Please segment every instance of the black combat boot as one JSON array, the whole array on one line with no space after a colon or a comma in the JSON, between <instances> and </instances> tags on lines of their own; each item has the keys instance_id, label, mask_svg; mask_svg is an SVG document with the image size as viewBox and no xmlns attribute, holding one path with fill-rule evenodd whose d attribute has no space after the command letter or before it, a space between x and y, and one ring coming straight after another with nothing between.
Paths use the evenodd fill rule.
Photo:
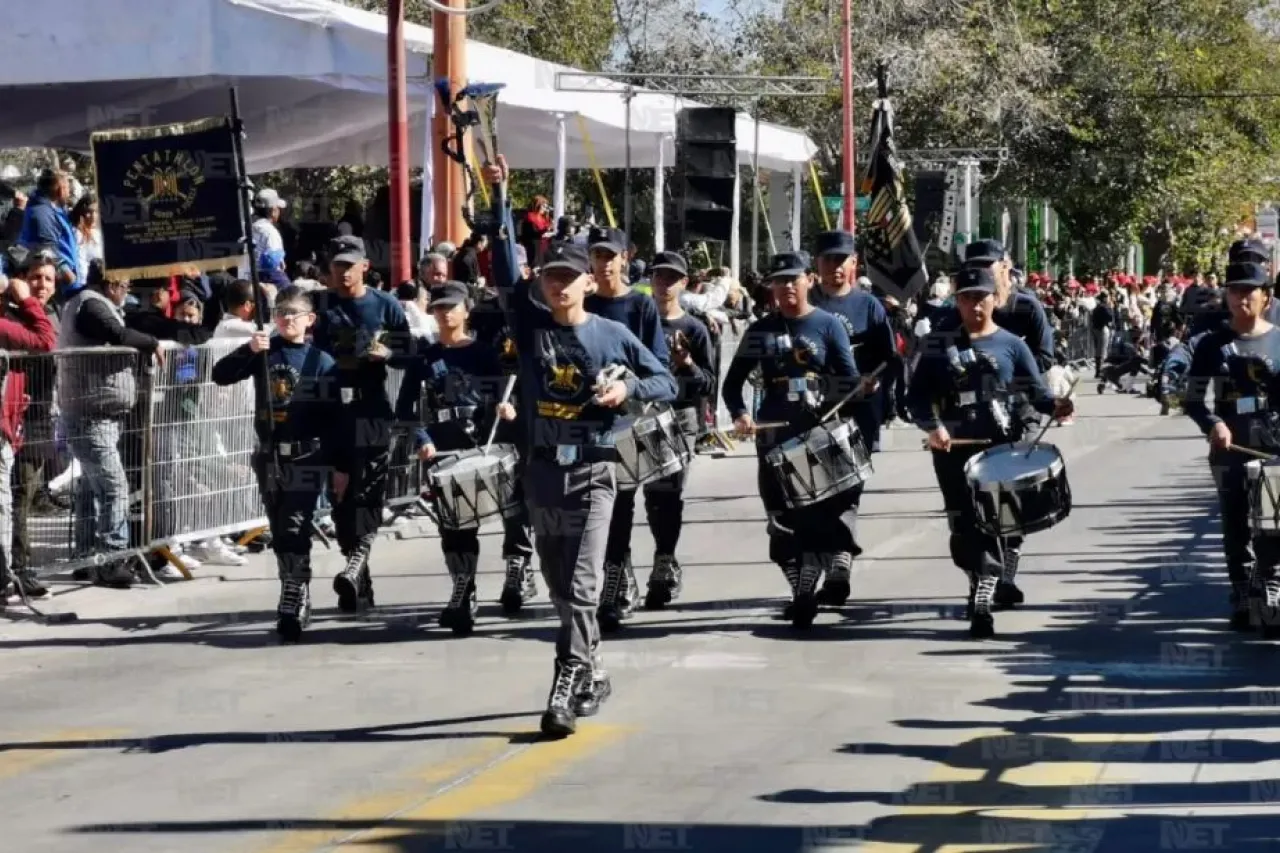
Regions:
<instances>
[{"instance_id":1,"label":"black combat boot","mask_svg":"<svg viewBox=\"0 0 1280 853\"><path fill-rule=\"evenodd\" d=\"M797 628L807 628L811 626L818 612L819 607L816 592L817 585L822 573L822 567L811 560L802 559L798 574L798 581L795 588L795 595L791 604L790 617L793 626Z\"/></svg>"},{"instance_id":2,"label":"black combat boot","mask_svg":"<svg viewBox=\"0 0 1280 853\"><path fill-rule=\"evenodd\" d=\"M1001 576L997 584L993 600L996 609L1011 609L1025 600L1024 595L1015 582L1020 560L1020 549L1006 548L1003 551L1003 563Z\"/></svg>"},{"instance_id":3,"label":"black combat boot","mask_svg":"<svg viewBox=\"0 0 1280 853\"><path fill-rule=\"evenodd\" d=\"M476 571L479 555L470 553L446 553L445 558L452 580L453 585L450 600L439 616L438 623L441 627L450 628L456 636L467 636L473 632L478 608L478 600L476 584Z\"/></svg>"},{"instance_id":4,"label":"black combat boot","mask_svg":"<svg viewBox=\"0 0 1280 853\"><path fill-rule=\"evenodd\" d=\"M994 636L994 621L992 613L995 592L998 581L997 576L983 575L978 578L973 594L972 614L970 620L970 637L976 639L986 639Z\"/></svg>"},{"instance_id":5,"label":"black combat boot","mask_svg":"<svg viewBox=\"0 0 1280 853\"><path fill-rule=\"evenodd\" d=\"M822 587L817 594L818 604L836 607L843 606L848 600L851 590L850 584L853 555L847 552L842 552L832 555L829 567Z\"/></svg>"},{"instance_id":6,"label":"black combat boot","mask_svg":"<svg viewBox=\"0 0 1280 853\"><path fill-rule=\"evenodd\" d=\"M556 661L555 672L546 710L542 716L540 728L544 735L555 738L562 738L576 733L577 716L574 710L574 698L583 691L583 684L588 676L588 667L580 663Z\"/></svg>"},{"instance_id":7,"label":"black combat boot","mask_svg":"<svg viewBox=\"0 0 1280 853\"><path fill-rule=\"evenodd\" d=\"M526 556L518 555L506 558L506 574L499 602L505 616L518 616L525 605L531 602L539 594L531 559Z\"/></svg>"},{"instance_id":8,"label":"black combat boot","mask_svg":"<svg viewBox=\"0 0 1280 853\"><path fill-rule=\"evenodd\" d=\"M309 582L291 579L282 579L280 596L277 608L277 633L282 641L292 643L299 641L304 630L310 624L311 614L311 606Z\"/></svg>"},{"instance_id":9,"label":"black combat boot","mask_svg":"<svg viewBox=\"0 0 1280 853\"><path fill-rule=\"evenodd\" d=\"M648 583L645 605L647 609L660 609L678 598L682 590L682 568L674 556L669 554L655 554L653 568Z\"/></svg>"},{"instance_id":10,"label":"black combat boot","mask_svg":"<svg viewBox=\"0 0 1280 853\"><path fill-rule=\"evenodd\" d=\"M576 717L593 717L612 693L611 679L604 667L603 662L599 655L594 654L592 667L583 677L580 691L575 695L572 705Z\"/></svg>"}]
</instances>

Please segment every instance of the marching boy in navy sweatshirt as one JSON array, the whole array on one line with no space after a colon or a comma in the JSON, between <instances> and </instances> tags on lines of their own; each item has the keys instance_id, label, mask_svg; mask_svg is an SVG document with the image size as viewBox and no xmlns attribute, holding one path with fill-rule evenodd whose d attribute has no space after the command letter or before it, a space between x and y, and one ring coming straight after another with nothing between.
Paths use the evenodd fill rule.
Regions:
<instances>
[{"instance_id":1,"label":"marching boy in navy sweatshirt","mask_svg":"<svg viewBox=\"0 0 1280 853\"><path fill-rule=\"evenodd\" d=\"M218 361L212 371L213 382L224 387L252 378L255 384L257 448L252 460L266 507L281 583L276 632L286 641L297 641L310 619L311 541L310 520L331 469L334 425L340 421L341 405L334 358L305 340L316 319L314 304L306 291L293 285L280 291L275 302L274 318L278 334L273 337L260 330L246 343Z\"/></svg>"}]
</instances>

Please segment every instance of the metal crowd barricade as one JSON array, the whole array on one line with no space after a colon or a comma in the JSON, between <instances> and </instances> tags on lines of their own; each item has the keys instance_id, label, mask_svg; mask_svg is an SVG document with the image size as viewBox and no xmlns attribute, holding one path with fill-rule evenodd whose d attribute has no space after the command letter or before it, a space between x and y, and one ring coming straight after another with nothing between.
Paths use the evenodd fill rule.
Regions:
<instances>
[{"instance_id":1,"label":"metal crowd barricade","mask_svg":"<svg viewBox=\"0 0 1280 853\"><path fill-rule=\"evenodd\" d=\"M165 346L165 362L157 371L151 397L152 448L149 469L150 492L149 543L153 549L170 549L183 543L205 540L265 526L266 516L251 461L256 444L254 382L245 381L229 387L217 387L211 379L213 364L245 342L239 339L217 340L198 347Z\"/></svg>"},{"instance_id":2,"label":"metal crowd barricade","mask_svg":"<svg viewBox=\"0 0 1280 853\"><path fill-rule=\"evenodd\" d=\"M23 441L14 462L13 566L43 573L66 572L101 564L110 553L141 555L146 549L146 464L150 440L149 386L153 378L136 349L111 347L94 347L43 353L6 353L4 383L22 382L29 402L23 417Z\"/></svg>"}]
</instances>

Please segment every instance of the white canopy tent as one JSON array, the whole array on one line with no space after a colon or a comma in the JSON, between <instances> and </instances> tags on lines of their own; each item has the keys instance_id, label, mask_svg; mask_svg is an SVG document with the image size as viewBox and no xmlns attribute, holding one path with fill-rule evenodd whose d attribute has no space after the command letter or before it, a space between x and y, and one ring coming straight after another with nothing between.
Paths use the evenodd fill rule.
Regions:
<instances>
[{"instance_id":1,"label":"white canopy tent","mask_svg":"<svg viewBox=\"0 0 1280 853\"><path fill-rule=\"evenodd\" d=\"M32 146L87 150L89 133L97 129L174 122L228 112L228 86L237 85L247 132L246 165L252 173L284 168L387 164L388 158L386 83L386 18L325 0L5 0L6 24L0 31L0 148ZM565 168L618 167L626 164L626 106L620 94L556 92L556 73L572 69L473 41L468 44L467 66L472 80L506 84L499 97L500 142L513 168L556 169L560 188ZM639 94L631 102L631 165L639 169L674 164L673 140L677 110L697 104L665 95ZM432 30L406 25L412 164L421 167L426 149L426 124L436 96L431 80ZM816 150L805 134L762 122L758 139L761 168L791 173L796 199L801 195L801 168ZM739 163L752 163L755 133L752 119L740 114L738 125ZM563 193L557 193L557 212L563 209Z\"/></svg>"}]
</instances>

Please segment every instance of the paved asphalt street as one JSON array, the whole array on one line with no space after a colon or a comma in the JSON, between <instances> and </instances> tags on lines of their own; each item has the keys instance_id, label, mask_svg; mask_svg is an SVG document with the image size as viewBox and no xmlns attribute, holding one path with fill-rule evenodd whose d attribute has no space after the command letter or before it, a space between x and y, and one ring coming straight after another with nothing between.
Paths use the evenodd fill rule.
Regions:
<instances>
[{"instance_id":1,"label":"paved asphalt street","mask_svg":"<svg viewBox=\"0 0 1280 853\"><path fill-rule=\"evenodd\" d=\"M282 648L271 631L277 584L269 557L154 591L62 590L48 609L78 612L78 623L50 626L0 618L0 779L4 848L19 853L306 853L337 848L365 853L417 853L425 850L650 851L954 853L976 850L1057 851L1280 850L1280 648L1223 631L1226 595L1204 445L1185 418L1158 418L1151 400L1094 393L1082 390L1077 423L1049 434L1066 455L1076 506L1066 523L1028 540L1020 580L1029 602L1016 612L998 614L994 641L971 642L961 617L965 581L946 556L945 520L920 432L891 429L867 495L852 600L802 634L775 618L786 584L768 559L751 453L697 461L681 554L687 574L685 597L666 612L641 613L605 648L616 690L603 712L567 741L540 744L534 736L551 677L551 616L544 597L526 619L504 621L494 604L501 581L497 536L483 538L482 621L474 637L458 640L433 625L448 585L434 534L410 525L373 552L379 609L358 621L337 615L328 580L340 563L336 553L319 556L318 615L303 645ZM643 578L651 542L641 523L634 540Z\"/></svg>"}]
</instances>

